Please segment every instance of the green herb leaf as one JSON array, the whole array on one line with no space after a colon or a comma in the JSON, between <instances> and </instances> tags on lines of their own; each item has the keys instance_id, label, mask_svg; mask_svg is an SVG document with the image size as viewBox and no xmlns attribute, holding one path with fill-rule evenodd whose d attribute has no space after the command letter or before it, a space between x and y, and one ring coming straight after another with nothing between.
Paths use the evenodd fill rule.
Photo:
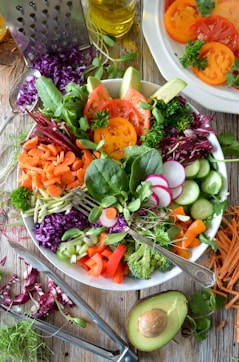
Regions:
<instances>
[{"instance_id":1,"label":"green herb leaf","mask_svg":"<svg viewBox=\"0 0 239 362\"><path fill-rule=\"evenodd\" d=\"M189 40L185 48L185 53L179 60L181 64L184 68L188 68L190 66L197 67L199 71L200 70L204 70L207 66L207 58L199 58L200 48L204 45L204 41L199 39L197 39L197 40L193 42L194 41Z\"/></svg>"},{"instance_id":2,"label":"green herb leaf","mask_svg":"<svg viewBox=\"0 0 239 362\"><path fill-rule=\"evenodd\" d=\"M196 0L197 5L198 9L201 15L205 17L210 16L211 12L215 7L215 1L209 0Z\"/></svg>"},{"instance_id":3,"label":"green herb leaf","mask_svg":"<svg viewBox=\"0 0 239 362\"><path fill-rule=\"evenodd\" d=\"M109 115L108 111L104 110L100 110L100 111L94 113L93 121L91 125L91 129L94 130L97 128L102 128L107 127L109 120Z\"/></svg>"}]
</instances>

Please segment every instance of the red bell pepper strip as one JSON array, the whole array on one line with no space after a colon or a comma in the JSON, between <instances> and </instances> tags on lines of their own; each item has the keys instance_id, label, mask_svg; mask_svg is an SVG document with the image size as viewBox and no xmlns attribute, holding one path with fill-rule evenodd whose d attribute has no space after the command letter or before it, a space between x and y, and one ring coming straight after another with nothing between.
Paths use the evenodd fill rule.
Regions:
<instances>
[{"instance_id":1,"label":"red bell pepper strip","mask_svg":"<svg viewBox=\"0 0 239 362\"><path fill-rule=\"evenodd\" d=\"M121 261L121 260L127 249L126 245L122 244L118 244L118 245L109 258L105 274L107 278L113 278Z\"/></svg>"}]
</instances>

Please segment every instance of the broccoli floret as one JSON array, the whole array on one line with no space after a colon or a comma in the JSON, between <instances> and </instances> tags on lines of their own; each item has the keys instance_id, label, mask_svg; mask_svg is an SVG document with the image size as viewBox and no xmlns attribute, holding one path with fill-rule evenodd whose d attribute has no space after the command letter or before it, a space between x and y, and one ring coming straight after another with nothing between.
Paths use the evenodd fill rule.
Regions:
<instances>
[{"instance_id":1,"label":"broccoli floret","mask_svg":"<svg viewBox=\"0 0 239 362\"><path fill-rule=\"evenodd\" d=\"M18 188L12 191L10 197L12 205L17 209L18 209L24 212L31 208L30 202L31 190L30 192L28 188L22 186L18 186Z\"/></svg>"},{"instance_id":2,"label":"broccoli floret","mask_svg":"<svg viewBox=\"0 0 239 362\"><path fill-rule=\"evenodd\" d=\"M151 255L151 263L154 264L155 268L155 270L159 270L161 272L167 272L171 270L174 266L174 264L169 260L165 257L156 251L154 250L152 250Z\"/></svg>"},{"instance_id":3,"label":"broccoli floret","mask_svg":"<svg viewBox=\"0 0 239 362\"><path fill-rule=\"evenodd\" d=\"M150 248L146 245L144 244L136 243L136 248L134 252L130 255L130 254L125 255L125 258L128 264L129 269L132 276L136 278L143 279L150 279L150 277L153 271L154 271L154 267L151 263L151 252Z\"/></svg>"},{"instance_id":4,"label":"broccoli floret","mask_svg":"<svg viewBox=\"0 0 239 362\"><path fill-rule=\"evenodd\" d=\"M133 243L129 243L127 246L127 251L124 256L124 260L127 262L131 275L136 278L143 279L150 279L152 273L156 270L158 270L162 272L166 272L172 269L174 265L167 258L163 256L159 253L145 244L142 244L136 241Z\"/></svg>"}]
</instances>

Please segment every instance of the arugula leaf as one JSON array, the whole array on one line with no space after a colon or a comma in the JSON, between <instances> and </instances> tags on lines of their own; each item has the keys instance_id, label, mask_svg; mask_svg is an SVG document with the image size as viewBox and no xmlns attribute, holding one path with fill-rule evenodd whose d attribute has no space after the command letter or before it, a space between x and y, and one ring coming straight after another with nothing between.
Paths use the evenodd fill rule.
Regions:
<instances>
[{"instance_id":1,"label":"arugula leaf","mask_svg":"<svg viewBox=\"0 0 239 362\"><path fill-rule=\"evenodd\" d=\"M201 15L205 17L210 16L211 12L215 7L215 1L209 0L196 0L198 10Z\"/></svg>"},{"instance_id":2,"label":"arugula leaf","mask_svg":"<svg viewBox=\"0 0 239 362\"><path fill-rule=\"evenodd\" d=\"M190 66L197 67L199 71L200 70L204 70L207 66L207 57L201 58L199 58L200 48L204 45L204 41L200 39L195 40L197 41L193 41L189 40L185 48L185 53L179 60L181 64L184 68L186 68Z\"/></svg>"}]
</instances>

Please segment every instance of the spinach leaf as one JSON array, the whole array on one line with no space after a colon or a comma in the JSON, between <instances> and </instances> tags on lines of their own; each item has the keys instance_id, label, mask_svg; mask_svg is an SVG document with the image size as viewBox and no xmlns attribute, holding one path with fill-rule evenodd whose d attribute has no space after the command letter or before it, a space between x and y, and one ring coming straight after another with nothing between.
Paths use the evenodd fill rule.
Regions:
<instances>
[{"instance_id":1,"label":"spinach leaf","mask_svg":"<svg viewBox=\"0 0 239 362\"><path fill-rule=\"evenodd\" d=\"M164 171L163 170L162 158L159 152L155 149L151 149L143 154L143 155L138 157L134 160L132 164L130 177L129 184L130 191L134 194L137 187L142 181L144 181L147 176L153 174L160 174Z\"/></svg>"},{"instance_id":2,"label":"spinach leaf","mask_svg":"<svg viewBox=\"0 0 239 362\"><path fill-rule=\"evenodd\" d=\"M99 159L91 162L86 171L85 178L85 183L89 193L95 199L101 203L106 196L114 196L119 194L123 191L128 192L128 179L127 175L123 169L114 161L110 159Z\"/></svg>"},{"instance_id":3,"label":"spinach leaf","mask_svg":"<svg viewBox=\"0 0 239 362\"><path fill-rule=\"evenodd\" d=\"M63 98L62 94L56 87L51 79L44 76L40 76L36 81L36 88L38 92L38 94L45 108L49 109L53 112L54 112L61 107L62 102Z\"/></svg>"}]
</instances>

